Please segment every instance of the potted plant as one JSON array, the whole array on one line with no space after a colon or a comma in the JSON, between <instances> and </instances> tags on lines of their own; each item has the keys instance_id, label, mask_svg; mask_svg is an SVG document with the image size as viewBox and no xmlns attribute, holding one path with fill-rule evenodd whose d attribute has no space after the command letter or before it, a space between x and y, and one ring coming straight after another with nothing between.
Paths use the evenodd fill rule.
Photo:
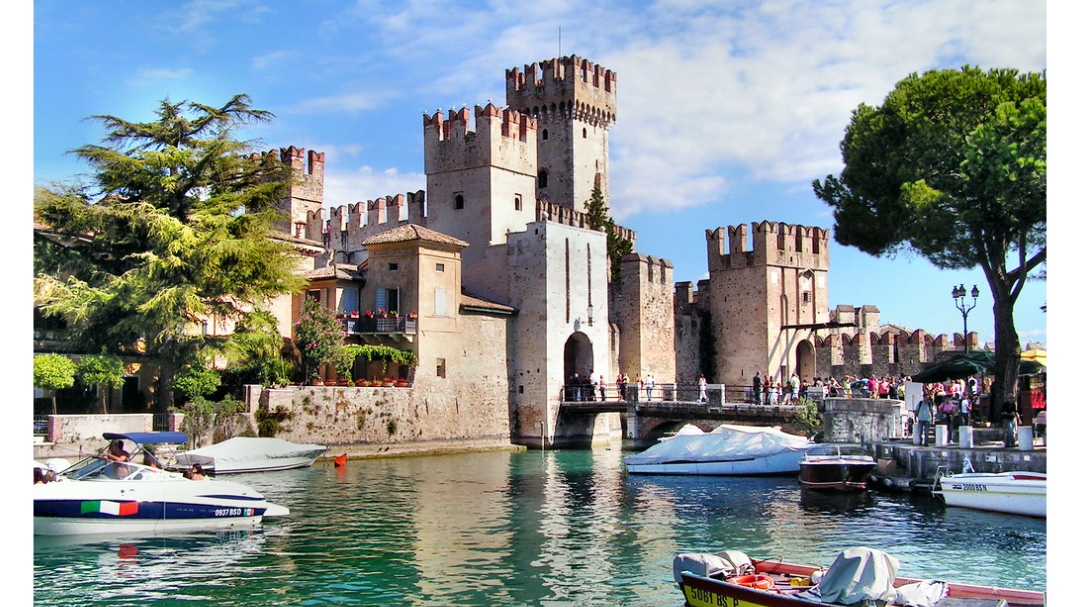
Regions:
<instances>
[{"instance_id":1,"label":"potted plant","mask_svg":"<svg viewBox=\"0 0 1082 607\"><path fill-rule=\"evenodd\" d=\"M409 387L409 385L408 381L404 378L399 378L396 382L396 387L398 387L402 388Z\"/></svg>"},{"instance_id":2,"label":"potted plant","mask_svg":"<svg viewBox=\"0 0 1082 607\"><path fill-rule=\"evenodd\" d=\"M368 382L366 379L362 378L355 382L355 386L360 387L366 387L368 386Z\"/></svg>"},{"instance_id":3,"label":"potted plant","mask_svg":"<svg viewBox=\"0 0 1082 607\"><path fill-rule=\"evenodd\" d=\"M417 311L415 310L411 311L408 315L408 319L411 320L416 320L417 318Z\"/></svg>"},{"instance_id":4,"label":"potted plant","mask_svg":"<svg viewBox=\"0 0 1082 607\"><path fill-rule=\"evenodd\" d=\"M392 310L388 312L388 316L391 318L396 318L398 317L398 313L396 310Z\"/></svg>"},{"instance_id":5,"label":"potted plant","mask_svg":"<svg viewBox=\"0 0 1082 607\"><path fill-rule=\"evenodd\" d=\"M374 314L372 310L367 310L365 313L365 317L368 319L372 319L374 318Z\"/></svg>"},{"instance_id":6,"label":"potted plant","mask_svg":"<svg viewBox=\"0 0 1082 607\"><path fill-rule=\"evenodd\" d=\"M384 378L383 385L383 387L395 387L395 380L391 378L387 377L388 378Z\"/></svg>"},{"instance_id":7,"label":"potted plant","mask_svg":"<svg viewBox=\"0 0 1082 607\"><path fill-rule=\"evenodd\" d=\"M359 317L359 313L357 310L353 310L350 314L351 318L357 318Z\"/></svg>"}]
</instances>

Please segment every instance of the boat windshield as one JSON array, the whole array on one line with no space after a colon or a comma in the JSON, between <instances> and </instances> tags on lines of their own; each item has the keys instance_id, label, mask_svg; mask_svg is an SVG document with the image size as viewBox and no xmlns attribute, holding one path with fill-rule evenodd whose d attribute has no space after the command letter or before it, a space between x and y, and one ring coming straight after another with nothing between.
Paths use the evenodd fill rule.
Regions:
<instances>
[{"instance_id":1,"label":"boat windshield","mask_svg":"<svg viewBox=\"0 0 1082 607\"><path fill-rule=\"evenodd\" d=\"M91 480L144 480L162 474L162 470L130 462L118 462L110 461L97 457L90 457L76 464L63 472L61 476L76 480L86 481Z\"/></svg>"},{"instance_id":2,"label":"boat windshield","mask_svg":"<svg viewBox=\"0 0 1082 607\"><path fill-rule=\"evenodd\" d=\"M827 445L818 445L810 449L806 452L806 456L834 456L838 457L845 456L860 456L867 455L860 445L837 445L829 444Z\"/></svg>"}]
</instances>

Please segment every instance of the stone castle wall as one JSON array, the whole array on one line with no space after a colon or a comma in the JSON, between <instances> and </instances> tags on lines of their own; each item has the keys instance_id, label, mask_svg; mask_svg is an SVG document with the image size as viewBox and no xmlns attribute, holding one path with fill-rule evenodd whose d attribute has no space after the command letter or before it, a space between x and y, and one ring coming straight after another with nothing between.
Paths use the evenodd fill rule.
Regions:
<instances>
[{"instance_id":1,"label":"stone castle wall","mask_svg":"<svg viewBox=\"0 0 1082 607\"><path fill-rule=\"evenodd\" d=\"M677 376L676 367L675 320L673 313L672 263L668 260L629 253L620 260L621 274L620 279L609 284L609 298L612 308L610 317L620 328L620 371L628 374L631 381L640 374L644 380L651 373L657 383L673 383Z\"/></svg>"}]
</instances>

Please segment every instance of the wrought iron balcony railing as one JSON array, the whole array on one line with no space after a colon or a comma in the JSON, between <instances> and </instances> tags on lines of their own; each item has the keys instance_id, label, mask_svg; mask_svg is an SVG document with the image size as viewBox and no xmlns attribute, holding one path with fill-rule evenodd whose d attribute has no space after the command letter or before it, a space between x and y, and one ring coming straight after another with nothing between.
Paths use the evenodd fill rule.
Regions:
<instances>
[{"instance_id":1,"label":"wrought iron balcony railing","mask_svg":"<svg viewBox=\"0 0 1082 607\"><path fill-rule=\"evenodd\" d=\"M417 320L406 317L390 318L370 318L363 316L361 317L348 317L340 319L347 335L355 335L367 333L400 333L415 334L417 330Z\"/></svg>"}]
</instances>

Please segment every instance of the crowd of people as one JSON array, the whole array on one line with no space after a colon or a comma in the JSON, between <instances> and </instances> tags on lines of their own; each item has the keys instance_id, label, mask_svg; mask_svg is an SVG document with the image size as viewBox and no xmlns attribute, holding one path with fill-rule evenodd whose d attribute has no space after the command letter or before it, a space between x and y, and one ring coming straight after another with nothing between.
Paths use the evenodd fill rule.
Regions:
<instances>
[{"instance_id":1,"label":"crowd of people","mask_svg":"<svg viewBox=\"0 0 1082 607\"><path fill-rule=\"evenodd\" d=\"M618 400L624 401L628 399L629 386L638 390L638 399L643 400L653 400L657 391L656 381L652 373L646 374L645 378L639 373L632 381L627 373L620 373L616 375L614 390L610 391L604 376L592 370L589 376L585 376L575 373L568 379L565 387L567 400L574 402Z\"/></svg>"}]
</instances>

